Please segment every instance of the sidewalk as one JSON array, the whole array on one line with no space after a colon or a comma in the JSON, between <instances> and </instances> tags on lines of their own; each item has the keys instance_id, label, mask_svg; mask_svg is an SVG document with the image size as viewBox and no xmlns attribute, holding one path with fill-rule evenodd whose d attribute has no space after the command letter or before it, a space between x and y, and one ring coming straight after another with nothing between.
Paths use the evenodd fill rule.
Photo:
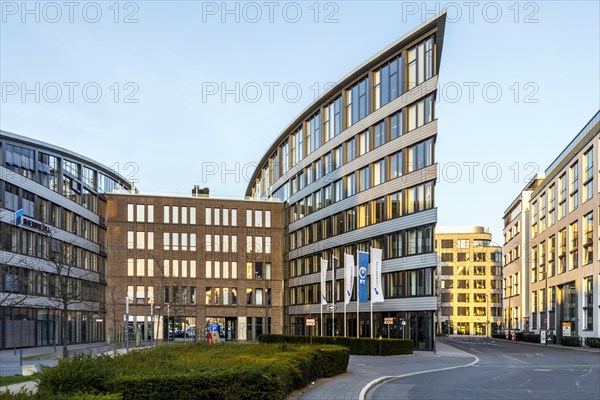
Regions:
<instances>
[{"instance_id":1,"label":"sidewalk","mask_svg":"<svg viewBox=\"0 0 600 400\"><path fill-rule=\"evenodd\" d=\"M600 348L581 347L571 346L565 346L557 344L547 344L547 345L540 343L527 342L521 341L511 341L500 339L492 339L498 341L502 343L503 342L516 344L536 346L559 349L568 350L588 352L595 353L600 353Z\"/></svg>"},{"instance_id":2,"label":"sidewalk","mask_svg":"<svg viewBox=\"0 0 600 400\"><path fill-rule=\"evenodd\" d=\"M434 369L460 366L473 362L476 358L468 353L438 341L436 343L437 349L436 353L428 351L418 351L411 355L393 356L350 356L348 372L343 375L322 380L293 397L302 400L320 400L343 399L354 400L358 399L363 388L373 380L386 376L391 376L426 371Z\"/></svg>"}]
</instances>

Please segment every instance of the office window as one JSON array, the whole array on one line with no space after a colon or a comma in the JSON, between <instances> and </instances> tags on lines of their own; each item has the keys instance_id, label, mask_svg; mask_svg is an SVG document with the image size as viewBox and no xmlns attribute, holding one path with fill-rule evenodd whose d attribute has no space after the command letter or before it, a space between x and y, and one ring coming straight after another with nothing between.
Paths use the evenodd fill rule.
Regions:
<instances>
[{"instance_id":1,"label":"office window","mask_svg":"<svg viewBox=\"0 0 600 400\"><path fill-rule=\"evenodd\" d=\"M175 251L179 250L179 233L173 233L172 236L172 250L176 250Z\"/></svg>"},{"instance_id":2,"label":"office window","mask_svg":"<svg viewBox=\"0 0 600 400\"><path fill-rule=\"evenodd\" d=\"M247 236L246 237L247 241L246 246L246 252L248 253L252 253L253 251L253 237L249 235Z\"/></svg>"},{"instance_id":3,"label":"office window","mask_svg":"<svg viewBox=\"0 0 600 400\"><path fill-rule=\"evenodd\" d=\"M168 232L164 232L163 235L163 249L166 250L170 250L170 233Z\"/></svg>"},{"instance_id":4,"label":"office window","mask_svg":"<svg viewBox=\"0 0 600 400\"><path fill-rule=\"evenodd\" d=\"M429 38L408 50L407 55L407 86L409 90L429 79L433 76L434 71L433 62L433 38Z\"/></svg>"},{"instance_id":5,"label":"office window","mask_svg":"<svg viewBox=\"0 0 600 400\"><path fill-rule=\"evenodd\" d=\"M213 213L214 215L213 224L216 226L220 225L220 209L216 208L214 208Z\"/></svg>"},{"instance_id":6,"label":"office window","mask_svg":"<svg viewBox=\"0 0 600 400\"><path fill-rule=\"evenodd\" d=\"M214 252L220 252L221 250L221 235L215 234L214 237L214 246L213 248Z\"/></svg>"},{"instance_id":7,"label":"office window","mask_svg":"<svg viewBox=\"0 0 600 400\"><path fill-rule=\"evenodd\" d=\"M195 225L196 223L196 207L190 207L190 223L191 225Z\"/></svg>"},{"instance_id":8,"label":"office window","mask_svg":"<svg viewBox=\"0 0 600 400\"><path fill-rule=\"evenodd\" d=\"M136 248L139 249L145 249L145 233L143 232L136 232Z\"/></svg>"},{"instance_id":9,"label":"office window","mask_svg":"<svg viewBox=\"0 0 600 400\"><path fill-rule=\"evenodd\" d=\"M563 174L559 179L559 219L565 218L566 214L566 193L567 189L566 174Z\"/></svg>"},{"instance_id":10,"label":"office window","mask_svg":"<svg viewBox=\"0 0 600 400\"><path fill-rule=\"evenodd\" d=\"M154 205L147 205L147 222L150 223L154 223Z\"/></svg>"},{"instance_id":11,"label":"office window","mask_svg":"<svg viewBox=\"0 0 600 400\"><path fill-rule=\"evenodd\" d=\"M356 173L354 172L349 175L348 175L344 178L345 180L346 195L345 196L346 198L352 196L357 193L356 177Z\"/></svg>"},{"instance_id":12,"label":"office window","mask_svg":"<svg viewBox=\"0 0 600 400\"><path fill-rule=\"evenodd\" d=\"M380 68L374 75L375 80L374 87L375 109L385 105L398 97L403 91L402 68L402 56L398 56Z\"/></svg>"},{"instance_id":13,"label":"office window","mask_svg":"<svg viewBox=\"0 0 600 400\"><path fill-rule=\"evenodd\" d=\"M584 330L593 330L594 325L593 316L594 312L593 291L593 276L584 277L583 284L584 297L583 302L583 318L584 322L583 327Z\"/></svg>"},{"instance_id":14,"label":"office window","mask_svg":"<svg viewBox=\"0 0 600 400\"><path fill-rule=\"evenodd\" d=\"M134 276L134 259L132 258L128 258L127 263L128 266L127 271L127 276Z\"/></svg>"},{"instance_id":15,"label":"office window","mask_svg":"<svg viewBox=\"0 0 600 400\"><path fill-rule=\"evenodd\" d=\"M570 212L578 208L579 202L578 192L579 174L578 161L570 167L570 203L569 201Z\"/></svg>"},{"instance_id":16,"label":"office window","mask_svg":"<svg viewBox=\"0 0 600 400\"><path fill-rule=\"evenodd\" d=\"M371 186L371 172L370 165L365 166L367 167L362 168L359 172L359 187L360 187L359 191L361 192L366 190L370 188Z\"/></svg>"},{"instance_id":17,"label":"office window","mask_svg":"<svg viewBox=\"0 0 600 400\"><path fill-rule=\"evenodd\" d=\"M181 250L186 251L187 251L188 247L188 234L186 233L181 233Z\"/></svg>"},{"instance_id":18,"label":"office window","mask_svg":"<svg viewBox=\"0 0 600 400\"><path fill-rule=\"evenodd\" d=\"M584 165L583 190L583 195L584 201L591 199L593 195L593 179L594 175L593 148L590 148L584 155Z\"/></svg>"},{"instance_id":19,"label":"office window","mask_svg":"<svg viewBox=\"0 0 600 400\"><path fill-rule=\"evenodd\" d=\"M207 252L211 252L212 250L212 235L210 234L205 234L205 251Z\"/></svg>"},{"instance_id":20,"label":"office window","mask_svg":"<svg viewBox=\"0 0 600 400\"><path fill-rule=\"evenodd\" d=\"M265 238L265 253L270 254L271 254L271 238L272 237L268 236L266 237Z\"/></svg>"},{"instance_id":21,"label":"office window","mask_svg":"<svg viewBox=\"0 0 600 400\"><path fill-rule=\"evenodd\" d=\"M322 113L318 112L307 121L307 140L309 147L307 155L315 151L323 143L322 139L321 128L321 114Z\"/></svg>"},{"instance_id":22,"label":"office window","mask_svg":"<svg viewBox=\"0 0 600 400\"><path fill-rule=\"evenodd\" d=\"M212 278L212 261L205 261L205 277L208 278Z\"/></svg>"},{"instance_id":23,"label":"office window","mask_svg":"<svg viewBox=\"0 0 600 400\"><path fill-rule=\"evenodd\" d=\"M195 233L191 233L190 236L190 251L196 251L197 242L196 235Z\"/></svg>"},{"instance_id":24,"label":"office window","mask_svg":"<svg viewBox=\"0 0 600 400\"><path fill-rule=\"evenodd\" d=\"M222 212L222 222L223 226L228 226L229 224L229 209L223 209Z\"/></svg>"},{"instance_id":25,"label":"office window","mask_svg":"<svg viewBox=\"0 0 600 400\"><path fill-rule=\"evenodd\" d=\"M558 241L559 251L558 259L559 263L558 274L566 272L566 229L562 229L564 230L559 231L559 237Z\"/></svg>"},{"instance_id":26,"label":"office window","mask_svg":"<svg viewBox=\"0 0 600 400\"><path fill-rule=\"evenodd\" d=\"M359 134L358 137L358 156L361 156L365 154L370 151L370 135L369 131L365 131L365 132Z\"/></svg>"},{"instance_id":27,"label":"office window","mask_svg":"<svg viewBox=\"0 0 600 400\"><path fill-rule=\"evenodd\" d=\"M248 227L252 227L252 214L253 214L251 209L247 209L249 210L246 210L246 226Z\"/></svg>"},{"instance_id":28,"label":"office window","mask_svg":"<svg viewBox=\"0 0 600 400\"><path fill-rule=\"evenodd\" d=\"M593 262L593 211L584 216L583 220L584 226L583 250L584 256L584 265L589 264Z\"/></svg>"},{"instance_id":29,"label":"office window","mask_svg":"<svg viewBox=\"0 0 600 400\"><path fill-rule=\"evenodd\" d=\"M148 232L147 235L147 248L150 250L154 250L154 233L152 232Z\"/></svg>"},{"instance_id":30,"label":"office window","mask_svg":"<svg viewBox=\"0 0 600 400\"><path fill-rule=\"evenodd\" d=\"M212 305L212 287L206 287L205 290L205 305Z\"/></svg>"},{"instance_id":31,"label":"office window","mask_svg":"<svg viewBox=\"0 0 600 400\"><path fill-rule=\"evenodd\" d=\"M221 265L220 261L215 261L214 264L214 273L213 277L216 279L220 279L221 275Z\"/></svg>"},{"instance_id":32,"label":"office window","mask_svg":"<svg viewBox=\"0 0 600 400\"><path fill-rule=\"evenodd\" d=\"M238 248L237 239L237 235L231 235L231 252L236 253L237 253Z\"/></svg>"},{"instance_id":33,"label":"office window","mask_svg":"<svg viewBox=\"0 0 600 400\"><path fill-rule=\"evenodd\" d=\"M170 260L163 260L163 277L170 277L170 273L171 267L170 269L171 263L170 265Z\"/></svg>"},{"instance_id":34,"label":"office window","mask_svg":"<svg viewBox=\"0 0 600 400\"><path fill-rule=\"evenodd\" d=\"M237 209L231 209L231 226L237 226Z\"/></svg>"},{"instance_id":35,"label":"office window","mask_svg":"<svg viewBox=\"0 0 600 400\"><path fill-rule=\"evenodd\" d=\"M368 77L365 77L348 90L346 92L346 125L349 127L365 117L368 113Z\"/></svg>"},{"instance_id":36,"label":"office window","mask_svg":"<svg viewBox=\"0 0 600 400\"><path fill-rule=\"evenodd\" d=\"M548 225L549 227L553 225L556 221L556 185L554 184L550 186L549 193L549 199L548 220Z\"/></svg>"},{"instance_id":37,"label":"office window","mask_svg":"<svg viewBox=\"0 0 600 400\"><path fill-rule=\"evenodd\" d=\"M134 249L135 244L134 233L133 231L128 231L127 234L127 248L130 249Z\"/></svg>"},{"instance_id":38,"label":"office window","mask_svg":"<svg viewBox=\"0 0 600 400\"><path fill-rule=\"evenodd\" d=\"M129 222L133 222L134 220L134 205L132 204L127 204L127 221Z\"/></svg>"},{"instance_id":39,"label":"office window","mask_svg":"<svg viewBox=\"0 0 600 400\"><path fill-rule=\"evenodd\" d=\"M208 225L212 225L212 209L207 207L206 209L205 207L205 224Z\"/></svg>"},{"instance_id":40,"label":"office window","mask_svg":"<svg viewBox=\"0 0 600 400\"><path fill-rule=\"evenodd\" d=\"M229 235L223 235L222 242L222 252L226 252L225 253L229 252Z\"/></svg>"},{"instance_id":41,"label":"office window","mask_svg":"<svg viewBox=\"0 0 600 400\"><path fill-rule=\"evenodd\" d=\"M190 278L195 278L197 277L196 266L196 260L190 260Z\"/></svg>"},{"instance_id":42,"label":"office window","mask_svg":"<svg viewBox=\"0 0 600 400\"><path fill-rule=\"evenodd\" d=\"M187 260L182 260L181 263L181 277L183 278L187 278L188 276L188 264Z\"/></svg>"},{"instance_id":43,"label":"office window","mask_svg":"<svg viewBox=\"0 0 600 400\"><path fill-rule=\"evenodd\" d=\"M178 224L179 222L179 207L177 206L172 206L172 223L174 224Z\"/></svg>"},{"instance_id":44,"label":"office window","mask_svg":"<svg viewBox=\"0 0 600 400\"><path fill-rule=\"evenodd\" d=\"M328 141L339 134L342 130L342 96L340 96L332 102L327 105L324 110L324 117L323 126L325 141Z\"/></svg>"},{"instance_id":45,"label":"office window","mask_svg":"<svg viewBox=\"0 0 600 400\"><path fill-rule=\"evenodd\" d=\"M434 120L435 118L434 101L433 94L407 107L407 131L409 132L426 124Z\"/></svg>"},{"instance_id":46,"label":"office window","mask_svg":"<svg viewBox=\"0 0 600 400\"><path fill-rule=\"evenodd\" d=\"M271 226L271 211L267 210L265 212L265 227L270 228Z\"/></svg>"},{"instance_id":47,"label":"office window","mask_svg":"<svg viewBox=\"0 0 600 400\"><path fill-rule=\"evenodd\" d=\"M163 222L166 224L170 222L170 206L163 206Z\"/></svg>"},{"instance_id":48,"label":"office window","mask_svg":"<svg viewBox=\"0 0 600 400\"><path fill-rule=\"evenodd\" d=\"M147 259L146 262L147 270L146 272L148 277L153 277L154 275L154 260L152 259Z\"/></svg>"},{"instance_id":49,"label":"office window","mask_svg":"<svg viewBox=\"0 0 600 400\"><path fill-rule=\"evenodd\" d=\"M576 221L570 225L570 241L571 239L570 248L571 261L568 269L574 269L578 268L579 264L579 255L578 251L579 247L578 228L578 222Z\"/></svg>"},{"instance_id":50,"label":"office window","mask_svg":"<svg viewBox=\"0 0 600 400\"><path fill-rule=\"evenodd\" d=\"M255 210L255 213L254 218L255 218L254 222L254 226L257 227L262 227L262 210Z\"/></svg>"},{"instance_id":51,"label":"office window","mask_svg":"<svg viewBox=\"0 0 600 400\"><path fill-rule=\"evenodd\" d=\"M401 111L390 117L390 140L393 140L399 137L403 134L402 113Z\"/></svg>"},{"instance_id":52,"label":"office window","mask_svg":"<svg viewBox=\"0 0 600 400\"><path fill-rule=\"evenodd\" d=\"M407 149L407 165L409 173L423 168L432 165L434 162L434 157L433 152L434 146L433 139L429 139L419 143L412 146Z\"/></svg>"},{"instance_id":53,"label":"office window","mask_svg":"<svg viewBox=\"0 0 600 400\"><path fill-rule=\"evenodd\" d=\"M182 206L181 209L181 224L187 224L188 222L188 209L186 206Z\"/></svg>"},{"instance_id":54,"label":"office window","mask_svg":"<svg viewBox=\"0 0 600 400\"><path fill-rule=\"evenodd\" d=\"M172 260L171 263L171 269L172 277L179 277L179 260Z\"/></svg>"},{"instance_id":55,"label":"office window","mask_svg":"<svg viewBox=\"0 0 600 400\"><path fill-rule=\"evenodd\" d=\"M136 222L140 222L141 223L145 221L145 214L144 210L145 206L141 204L137 204L136 207Z\"/></svg>"},{"instance_id":56,"label":"office window","mask_svg":"<svg viewBox=\"0 0 600 400\"><path fill-rule=\"evenodd\" d=\"M263 238L260 236L255 236L254 249L255 252L258 253L262 253L263 251Z\"/></svg>"}]
</instances>

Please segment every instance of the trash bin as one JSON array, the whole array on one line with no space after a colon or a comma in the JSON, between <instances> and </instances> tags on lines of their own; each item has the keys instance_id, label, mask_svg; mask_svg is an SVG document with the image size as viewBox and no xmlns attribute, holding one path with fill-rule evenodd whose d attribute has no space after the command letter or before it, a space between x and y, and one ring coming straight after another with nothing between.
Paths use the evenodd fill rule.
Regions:
<instances>
[{"instance_id":1,"label":"trash bin","mask_svg":"<svg viewBox=\"0 0 600 400\"><path fill-rule=\"evenodd\" d=\"M516 331L515 334L516 341L522 341L523 339L523 332L521 331Z\"/></svg>"}]
</instances>

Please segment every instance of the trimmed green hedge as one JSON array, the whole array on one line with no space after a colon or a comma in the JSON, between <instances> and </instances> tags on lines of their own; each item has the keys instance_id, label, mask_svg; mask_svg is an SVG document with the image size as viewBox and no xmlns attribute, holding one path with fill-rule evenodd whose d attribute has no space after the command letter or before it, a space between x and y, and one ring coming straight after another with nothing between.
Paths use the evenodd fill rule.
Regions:
<instances>
[{"instance_id":1,"label":"trimmed green hedge","mask_svg":"<svg viewBox=\"0 0 600 400\"><path fill-rule=\"evenodd\" d=\"M595 348L600 348L600 338L598 337L586 337L585 341L585 345L588 347Z\"/></svg>"},{"instance_id":2,"label":"trimmed green hedge","mask_svg":"<svg viewBox=\"0 0 600 400\"><path fill-rule=\"evenodd\" d=\"M563 336L562 339L562 345L565 346L570 346L579 347L581 346L581 342L579 336Z\"/></svg>"},{"instance_id":3,"label":"trimmed green hedge","mask_svg":"<svg viewBox=\"0 0 600 400\"><path fill-rule=\"evenodd\" d=\"M541 336L540 334L532 333L524 333L523 335L523 339L522 339L524 342L541 343Z\"/></svg>"},{"instance_id":4,"label":"trimmed green hedge","mask_svg":"<svg viewBox=\"0 0 600 400\"><path fill-rule=\"evenodd\" d=\"M352 355L375 355L379 356L413 354L413 341L401 339L378 339L364 338L320 336L312 337L312 344L329 344L347 347ZM272 334L268 335L259 335L259 342L264 343L286 343L307 344L311 342L311 336L293 335L279 335Z\"/></svg>"},{"instance_id":5,"label":"trimmed green hedge","mask_svg":"<svg viewBox=\"0 0 600 400\"><path fill-rule=\"evenodd\" d=\"M0 400L121 400L122 396L119 394L96 395L85 393L77 393L70 395L49 395L43 396L38 393L32 392L22 388L19 392L15 393L5 391L0 393Z\"/></svg>"},{"instance_id":6,"label":"trimmed green hedge","mask_svg":"<svg viewBox=\"0 0 600 400\"><path fill-rule=\"evenodd\" d=\"M182 400L211 399L283 399L292 391L303 387L318 378L332 376L346 372L349 359L349 350L343 347L320 344L316 346L279 344L218 344L210 346L205 344L177 343L115 357L102 356L94 358L82 356L60 361L56 367L43 369L38 376L38 391L44 399L59 394L70 394L79 391L95 394L119 394L124 400L137 399L175 399Z\"/></svg>"},{"instance_id":7,"label":"trimmed green hedge","mask_svg":"<svg viewBox=\"0 0 600 400\"><path fill-rule=\"evenodd\" d=\"M492 338L499 339L506 339L506 338L505 334L497 333L492 333L491 336Z\"/></svg>"}]
</instances>

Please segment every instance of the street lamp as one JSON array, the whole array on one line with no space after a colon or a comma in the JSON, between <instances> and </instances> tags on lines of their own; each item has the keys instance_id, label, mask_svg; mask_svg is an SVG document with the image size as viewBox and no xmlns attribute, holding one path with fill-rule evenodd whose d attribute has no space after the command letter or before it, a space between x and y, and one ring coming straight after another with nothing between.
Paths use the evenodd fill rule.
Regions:
<instances>
[{"instance_id":1,"label":"street lamp","mask_svg":"<svg viewBox=\"0 0 600 400\"><path fill-rule=\"evenodd\" d=\"M150 347L152 347L153 343L153 333L154 329L153 322L154 313L153 312L154 308L153 303L154 305L154 299L150 298L152 299L149 299L150 311L150 319L149 323L150 337Z\"/></svg>"},{"instance_id":2,"label":"street lamp","mask_svg":"<svg viewBox=\"0 0 600 400\"><path fill-rule=\"evenodd\" d=\"M125 317L126 321L125 327L126 345L126 351L128 354L129 350L129 301L130 297L128 296L126 296L126 313Z\"/></svg>"}]
</instances>

